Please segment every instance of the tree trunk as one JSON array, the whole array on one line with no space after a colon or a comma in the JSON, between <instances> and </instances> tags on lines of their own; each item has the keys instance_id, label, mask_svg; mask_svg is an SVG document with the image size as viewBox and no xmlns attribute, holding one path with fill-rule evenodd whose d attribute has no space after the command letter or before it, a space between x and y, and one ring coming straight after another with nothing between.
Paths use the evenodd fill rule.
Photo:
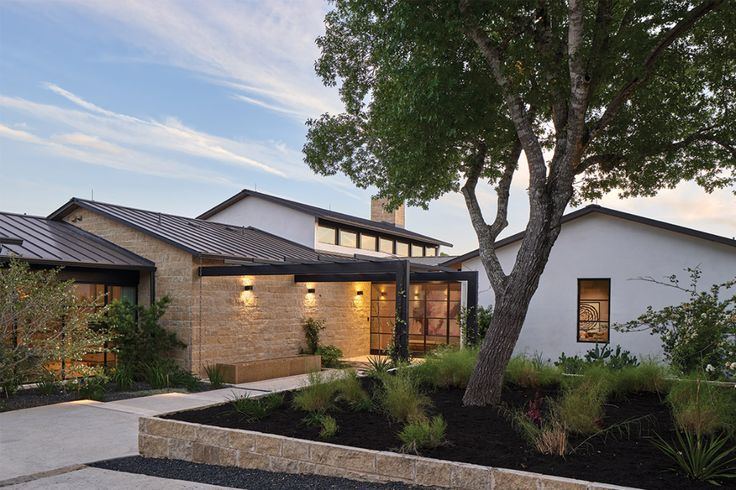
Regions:
<instances>
[{"instance_id":1,"label":"tree trunk","mask_svg":"<svg viewBox=\"0 0 736 490\"><path fill-rule=\"evenodd\" d=\"M497 294L492 319L478 355L478 362L472 375L463 398L463 405L468 406L481 406L498 403L500 399L504 372L515 346L522 328L541 271L529 271L533 275L537 275L537 281L532 281L534 286L521 277L509 278L517 284L510 284L505 293Z\"/></svg>"}]
</instances>

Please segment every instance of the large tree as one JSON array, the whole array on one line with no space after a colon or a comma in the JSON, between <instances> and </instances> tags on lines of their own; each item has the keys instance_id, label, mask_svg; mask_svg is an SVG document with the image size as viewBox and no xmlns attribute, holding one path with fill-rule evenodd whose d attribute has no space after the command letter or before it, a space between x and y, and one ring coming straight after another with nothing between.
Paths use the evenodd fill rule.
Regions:
<instances>
[{"instance_id":1,"label":"large tree","mask_svg":"<svg viewBox=\"0 0 736 490\"><path fill-rule=\"evenodd\" d=\"M628 0L420 1L404 0L337 0L325 18L326 33L316 41L322 51L315 68L327 86L339 85L346 112L308 121L308 140L304 148L306 161L314 171L324 174L345 173L360 187L373 186L395 206L402 202L422 206L448 192L461 190L479 242L480 256L495 294L494 316L481 348L477 366L463 399L466 405L483 405L498 401L504 371L519 335L530 303L560 230L561 218L569 203L590 200L616 189L623 196L653 195L684 180L696 181L707 191L734 184L736 163L736 6L733 0ZM512 270L506 272L500 264L493 244L506 225L512 178L524 160L528 168L529 221ZM479 180L495 186L497 204L488 222L475 193Z\"/></svg>"}]
</instances>

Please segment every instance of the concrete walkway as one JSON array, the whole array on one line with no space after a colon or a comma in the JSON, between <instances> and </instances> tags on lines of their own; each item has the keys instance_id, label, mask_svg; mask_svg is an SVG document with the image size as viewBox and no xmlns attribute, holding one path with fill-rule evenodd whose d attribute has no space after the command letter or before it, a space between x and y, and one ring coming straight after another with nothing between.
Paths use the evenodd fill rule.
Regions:
<instances>
[{"instance_id":1,"label":"concrete walkway","mask_svg":"<svg viewBox=\"0 0 736 490\"><path fill-rule=\"evenodd\" d=\"M76 465L137 454L138 418L221 403L236 396L257 396L272 392L288 390L307 385L308 379L306 375L241 384L222 389L199 393L169 393L104 403L87 400L77 401L0 413L0 486L4 486L18 478ZM174 488L207 488L203 487L169 487Z\"/></svg>"}]
</instances>

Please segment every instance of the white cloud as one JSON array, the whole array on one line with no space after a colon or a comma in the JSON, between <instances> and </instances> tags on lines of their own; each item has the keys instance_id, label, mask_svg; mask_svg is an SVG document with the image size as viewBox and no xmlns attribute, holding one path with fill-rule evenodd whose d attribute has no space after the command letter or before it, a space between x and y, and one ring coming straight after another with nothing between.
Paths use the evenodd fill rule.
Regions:
<instances>
[{"instance_id":1,"label":"white cloud","mask_svg":"<svg viewBox=\"0 0 736 490\"><path fill-rule=\"evenodd\" d=\"M270 0L266 2L180 2L173 0L135 0L123 2L93 2L82 0L68 0L63 7L74 7L77 11L110 28L105 31L141 50L151 62L179 67L207 77L238 91L242 101L302 119L326 112L339 112L341 108L336 91L323 86L311 66L320 53L313 40L324 31L323 20L327 4L322 0ZM46 4L44 8L53 8L54 4Z\"/></svg>"}]
</instances>

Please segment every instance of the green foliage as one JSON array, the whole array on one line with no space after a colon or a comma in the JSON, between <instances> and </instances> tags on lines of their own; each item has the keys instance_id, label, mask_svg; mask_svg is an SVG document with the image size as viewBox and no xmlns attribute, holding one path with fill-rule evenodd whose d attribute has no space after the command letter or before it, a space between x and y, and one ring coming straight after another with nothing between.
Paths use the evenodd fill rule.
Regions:
<instances>
[{"instance_id":1,"label":"green foliage","mask_svg":"<svg viewBox=\"0 0 736 490\"><path fill-rule=\"evenodd\" d=\"M585 355L585 362L592 365L599 365L604 366L610 369L622 369L626 367L634 367L639 364L638 359L627 350L622 350L620 345L616 345L615 352L607 343L601 349L596 342L594 349L589 349Z\"/></svg>"},{"instance_id":2,"label":"green foliage","mask_svg":"<svg viewBox=\"0 0 736 490\"><path fill-rule=\"evenodd\" d=\"M660 285L677 288L689 295L688 300L679 305L666 307L656 311L650 306L647 311L635 320L613 326L620 331L646 331L660 337L665 355L675 369L682 373L705 370L709 376L714 378L730 373L736 373L736 295L728 292L736 286L736 279L720 284L713 285L706 291L699 291L697 286L702 272L697 268L687 270L690 275L690 285L682 288L676 275L669 276L667 284L653 279L645 279Z\"/></svg>"},{"instance_id":3,"label":"green foliage","mask_svg":"<svg viewBox=\"0 0 736 490\"><path fill-rule=\"evenodd\" d=\"M603 407L610 390L610 380L605 370L596 371L591 368L583 378L574 383L570 383L565 386L561 398L555 402L555 409L563 425L571 432L579 434L592 434L598 432L601 428L601 423L603 416Z\"/></svg>"},{"instance_id":4,"label":"green foliage","mask_svg":"<svg viewBox=\"0 0 736 490\"><path fill-rule=\"evenodd\" d=\"M338 426L336 421L333 416L327 415L320 415L320 425L321 429L319 434L320 438L325 439L331 438L335 436L338 430Z\"/></svg>"},{"instance_id":5,"label":"green foliage","mask_svg":"<svg viewBox=\"0 0 736 490\"><path fill-rule=\"evenodd\" d=\"M426 409L431 406L431 402L428 397L420 392L416 381L405 369L396 373L396 375L382 377L383 385L378 393L380 406L391 420L399 422L409 422L426 418L425 413Z\"/></svg>"},{"instance_id":6,"label":"green foliage","mask_svg":"<svg viewBox=\"0 0 736 490\"><path fill-rule=\"evenodd\" d=\"M162 389L176 387L183 387L190 391L196 391L199 386L199 381L195 376L179 367L173 360L167 359L159 359L159 360L143 366L143 379L155 389Z\"/></svg>"},{"instance_id":7,"label":"green foliage","mask_svg":"<svg viewBox=\"0 0 736 490\"><path fill-rule=\"evenodd\" d=\"M342 351L337 347L333 345L329 345L325 346L319 346L315 353L321 356L322 366L326 368L335 368L340 366L339 360L343 357Z\"/></svg>"},{"instance_id":8,"label":"green foliage","mask_svg":"<svg viewBox=\"0 0 736 490\"><path fill-rule=\"evenodd\" d=\"M103 401L106 390L106 384L108 380L104 375L99 374L93 377L88 377L82 378L77 382L76 387L79 394L82 398L99 401Z\"/></svg>"},{"instance_id":9,"label":"green foliage","mask_svg":"<svg viewBox=\"0 0 736 490\"><path fill-rule=\"evenodd\" d=\"M682 380L673 384L667 397L668 404L670 404L673 416L678 427L684 431L698 436L714 434L718 432L736 433L736 396L733 389L729 389L702 381L700 378Z\"/></svg>"},{"instance_id":10,"label":"green foliage","mask_svg":"<svg viewBox=\"0 0 736 490\"><path fill-rule=\"evenodd\" d=\"M616 396L624 396L631 393L647 392L652 393L665 393L670 386L670 382L667 378L667 370L661 365L653 361L646 361L637 366L632 366L617 370L612 371L610 375L610 389L612 394Z\"/></svg>"},{"instance_id":11,"label":"green foliage","mask_svg":"<svg viewBox=\"0 0 736 490\"><path fill-rule=\"evenodd\" d=\"M60 269L42 269L34 270L25 262L12 259L7 263L0 264L0 386L4 395L10 397L22 383L37 381L44 373L47 365L64 359L68 370L86 376L98 374L101 370L81 364L82 359L86 354L104 352L104 343L110 339L106 333L89 327L96 319L96 314L90 313L92 305L76 296L72 281L59 280Z\"/></svg>"},{"instance_id":12,"label":"green foliage","mask_svg":"<svg viewBox=\"0 0 736 490\"><path fill-rule=\"evenodd\" d=\"M336 400L344 402L352 409L357 411L370 410L372 407L372 401L369 395L362 386L359 378L355 370L347 370L341 378L333 382L336 386L337 395Z\"/></svg>"},{"instance_id":13,"label":"green foliage","mask_svg":"<svg viewBox=\"0 0 736 490\"><path fill-rule=\"evenodd\" d=\"M474 348L463 348L445 347L447 348L436 349L426 356L423 362L412 368L420 381L437 388L446 388L450 387L465 388L475 367L478 351Z\"/></svg>"},{"instance_id":14,"label":"green foliage","mask_svg":"<svg viewBox=\"0 0 736 490\"><path fill-rule=\"evenodd\" d=\"M109 377L112 382L116 385L117 389L122 390L128 390L133 386L134 380L133 372L131 368L123 365L118 365L110 371Z\"/></svg>"},{"instance_id":15,"label":"green foliage","mask_svg":"<svg viewBox=\"0 0 736 490\"><path fill-rule=\"evenodd\" d=\"M64 387L57 377L53 372L47 371L42 374L42 375L37 384L39 392L45 395L51 395L58 394L64 391Z\"/></svg>"},{"instance_id":16,"label":"green foliage","mask_svg":"<svg viewBox=\"0 0 736 490\"><path fill-rule=\"evenodd\" d=\"M554 365L561 369L563 373L570 374L580 374L584 371L588 364L585 360L578 355L571 356L567 356L563 351Z\"/></svg>"},{"instance_id":17,"label":"green foliage","mask_svg":"<svg viewBox=\"0 0 736 490\"><path fill-rule=\"evenodd\" d=\"M152 365L158 367L167 356L177 349L187 347L177 337L175 333L168 331L159 324L171 301L167 296L147 307L142 305L134 305L125 301L116 301L109 305L102 321L103 326L107 328L113 335L118 357L118 365L131 370L136 379L147 378Z\"/></svg>"},{"instance_id":18,"label":"green foliage","mask_svg":"<svg viewBox=\"0 0 736 490\"><path fill-rule=\"evenodd\" d=\"M661 450L663 454L670 458L687 477L693 480L705 481L717 486L724 481L736 478L736 449L725 435L719 435L711 437L696 435L686 432L675 431L676 439L671 443L657 435L653 442L657 448Z\"/></svg>"},{"instance_id":19,"label":"green foliage","mask_svg":"<svg viewBox=\"0 0 736 490\"><path fill-rule=\"evenodd\" d=\"M499 411L504 415L527 442L531 446L542 454L550 455L563 456L569 452L568 433L566 428L554 406L553 406L544 414L541 409L542 399L532 400L526 411L518 410L510 410L499 406Z\"/></svg>"},{"instance_id":20,"label":"green foliage","mask_svg":"<svg viewBox=\"0 0 736 490\"><path fill-rule=\"evenodd\" d=\"M206 373L212 387L215 388L220 388L225 384L224 379L225 375L224 370L221 365L213 364L215 365L209 364L204 367Z\"/></svg>"},{"instance_id":21,"label":"green foliage","mask_svg":"<svg viewBox=\"0 0 736 490\"><path fill-rule=\"evenodd\" d=\"M368 360L369 367L364 371L366 375L370 377L379 379L388 373L389 370L394 367L393 363L390 357L386 356L382 357L376 356L370 356Z\"/></svg>"},{"instance_id":22,"label":"green foliage","mask_svg":"<svg viewBox=\"0 0 736 490\"><path fill-rule=\"evenodd\" d=\"M467 346L472 347L479 346L483 339L484 339L489 328L493 313L493 305L487 307L477 306L476 310L477 332L477 337L472 340L468 330L467 319L469 312L466 307L462 307L459 316L459 320L463 338Z\"/></svg>"},{"instance_id":23,"label":"green foliage","mask_svg":"<svg viewBox=\"0 0 736 490\"><path fill-rule=\"evenodd\" d=\"M421 418L411 421L406 424L398 435L402 443L402 451L417 453L421 450L426 449L434 449L445 443L445 436L447 425L445 421L440 414L429 419L425 418Z\"/></svg>"},{"instance_id":24,"label":"green foliage","mask_svg":"<svg viewBox=\"0 0 736 490\"><path fill-rule=\"evenodd\" d=\"M326 382L321 373L310 373L308 386L304 387L295 394L292 402L295 408L300 410L322 414L334 408L338 387L337 383L331 382Z\"/></svg>"},{"instance_id":25,"label":"green foliage","mask_svg":"<svg viewBox=\"0 0 736 490\"><path fill-rule=\"evenodd\" d=\"M306 354L316 354L320 346L320 332L325 329L324 325L325 321L312 318L311 316L303 320L303 325L307 346Z\"/></svg>"},{"instance_id":26,"label":"green foliage","mask_svg":"<svg viewBox=\"0 0 736 490\"><path fill-rule=\"evenodd\" d=\"M546 386L551 386L559 384L562 378L562 374L559 368L533 360L523 355L518 355L511 358L507 366L504 378L506 382L512 383L522 387L536 388Z\"/></svg>"},{"instance_id":27,"label":"green foliage","mask_svg":"<svg viewBox=\"0 0 736 490\"><path fill-rule=\"evenodd\" d=\"M236 395L229 400L236 412L244 417L247 422L253 422L264 418L271 414L274 410L284 405L284 395L280 393L274 393L263 397L253 398L248 394L241 396Z\"/></svg>"}]
</instances>

